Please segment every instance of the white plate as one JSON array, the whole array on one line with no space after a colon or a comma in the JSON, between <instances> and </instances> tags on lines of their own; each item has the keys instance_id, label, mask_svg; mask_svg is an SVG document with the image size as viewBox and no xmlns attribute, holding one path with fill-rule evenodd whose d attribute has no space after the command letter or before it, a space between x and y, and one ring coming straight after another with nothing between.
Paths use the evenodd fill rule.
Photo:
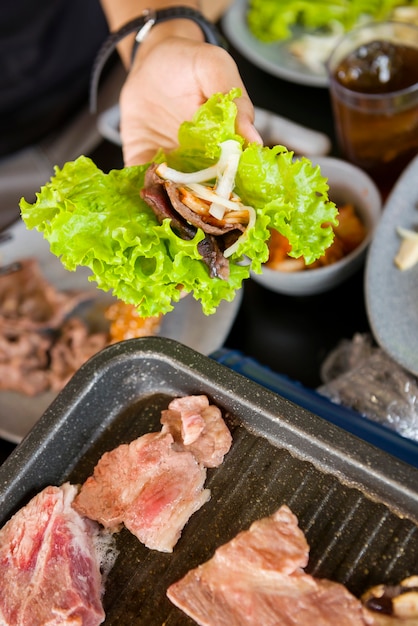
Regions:
<instances>
[{"instance_id":1,"label":"white plate","mask_svg":"<svg viewBox=\"0 0 418 626\"><path fill-rule=\"evenodd\" d=\"M289 39L284 42L267 44L260 41L250 32L246 19L246 13L248 0L235 0L223 17L222 26L226 37L242 55L259 67L269 73L292 82L318 87L325 87L329 84L325 68L319 72L315 72L296 58L289 48L295 39Z\"/></svg>"},{"instance_id":2,"label":"white plate","mask_svg":"<svg viewBox=\"0 0 418 626\"><path fill-rule=\"evenodd\" d=\"M205 317L199 303L190 296L186 297L177 304L174 310L165 316L159 334L161 336L174 339L206 355L210 354L222 346L232 326L239 308L243 293L239 292L232 303L223 301L214 315ZM6 232L12 238L0 244L0 266L27 257L34 257L38 259L42 272L47 279L61 290L83 289L90 290L96 297L110 299L108 295L97 290L94 283L88 282L89 269L80 267L75 273L65 270L58 258L50 253L49 244L40 233L34 230L27 230L23 222L18 221ZM56 396L55 392L42 393L34 398L16 392L0 391L0 437L18 444L32 427Z\"/></svg>"},{"instance_id":3,"label":"white plate","mask_svg":"<svg viewBox=\"0 0 418 626\"><path fill-rule=\"evenodd\" d=\"M418 375L418 264L408 270L402 271L395 266L394 259L401 241L396 231L398 226L418 231L418 157L416 157L401 176L385 204L381 219L370 247L366 263L365 286L366 304L370 325L376 341L396 362L415 375Z\"/></svg>"}]
</instances>

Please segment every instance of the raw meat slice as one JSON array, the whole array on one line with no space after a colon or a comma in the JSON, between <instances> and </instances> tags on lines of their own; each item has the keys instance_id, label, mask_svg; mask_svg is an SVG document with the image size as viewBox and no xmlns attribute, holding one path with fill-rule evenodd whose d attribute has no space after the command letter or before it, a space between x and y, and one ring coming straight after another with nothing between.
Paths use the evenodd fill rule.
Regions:
<instances>
[{"instance_id":1,"label":"raw meat slice","mask_svg":"<svg viewBox=\"0 0 418 626\"><path fill-rule=\"evenodd\" d=\"M309 547L293 513L284 505L274 514L252 524L249 530L239 533L233 540L217 549L213 557L205 563L190 571L179 581L170 586L167 593L170 600L201 626L312 626L364 626L371 623L367 618L361 604L343 585L326 580L316 579L304 572L303 567L307 564Z\"/></svg>"},{"instance_id":2,"label":"raw meat slice","mask_svg":"<svg viewBox=\"0 0 418 626\"><path fill-rule=\"evenodd\" d=\"M50 626L71 625L96 626L102 623L105 617L101 601L103 586L100 568L101 556L94 543L99 539L99 525L83 518L70 505L77 491L75 486L66 483L61 487L46 487L12 517L0 531L0 623L5 626Z\"/></svg>"},{"instance_id":3,"label":"raw meat slice","mask_svg":"<svg viewBox=\"0 0 418 626\"><path fill-rule=\"evenodd\" d=\"M196 395L173 399L167 409L162 411L161 421L163 425L162 432L170 432L177 443L181 443L185 448L191 451L199 462L207 467L218 467L223 461L225 455L230 449L232 442L231 434L223 419L220 409L214 405L210 405L206 395Z\"/></svg>"},{"instance_id":4,"label":"raw meat slice","mask_svg":"<svg viewBox=\"0 0 418 626\"><path fill-rule=\"evenodd\" d=\"M171 552L190 516L202 506L210 497L210 491L204 488L206 469L198 463L190 451L176 449L172 435L168 433L148 433L128 444L123 444L103 455L96 466L93 475L86 480L75 500L74 505L79 513L97 521L113 531L119 530L122 523L143 543L149 548L165 552Z\"/></svg>"}]
</instances>

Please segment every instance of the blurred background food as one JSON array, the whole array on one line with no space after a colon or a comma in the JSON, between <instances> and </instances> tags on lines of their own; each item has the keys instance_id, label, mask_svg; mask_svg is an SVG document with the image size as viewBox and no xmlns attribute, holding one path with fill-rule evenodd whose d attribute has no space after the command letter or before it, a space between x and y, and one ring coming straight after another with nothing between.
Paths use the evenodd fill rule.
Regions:
<instances>
[{"instance_id":1,"label":"blurred background food","mask_svg":"<svg viewBox=\"0 0 418 626\"><path fill-rule=\"evenodd\" d=\"M15 391L30 396L36 396L49 390L60 391L78 369L91 357L109 344L131 338L158 334L161 318L141 318L133 306L101 296L100 292L94 293L81 290L61 291L47 280L35 258L26 258L1 268L0 281L0 390Z\"/></svg>"},{"instance_id":2,"label":"blurred background food","mask_svg":"<svg viewBox=\"0 0 418 626\"><path fill-rule=\"evenodd\" d=\"M302 0L284 0L279 2L275 0L248 0L247 21L250 32L258 40L267 44L289 41L288 49L298 60L316 72L320 72L337 41L344 33L361 24L373 20L398 20L418 23L418 0Z\"/></svg>"},{"instance_id":3,"label":"blurred background food","mask_svg":"<svg viewBox=\"0 0 418 626\"><path fill-rule=\"evenodd\" d=\"M364 0L356 1L344 0L280 0L248 0L248 9L247 18L249 27L254 36L262 41L269 42L283 41L293 36L295 27L301 27L310 34L323 35L340 34L365 21L395 19L418 22L418 0Z\"/></svg>"},{"instance_id":4,"label":"blurred background food","mask_svg":"<svg viewBox=\"0 0 418 626\"><path fill-rule=\"evenodd\" d=\"M152 317L141 317L136 309L133 305L118 300L107 308L105 312L105 318L110 321L110 325L109 334L111 343L140 337L156 335L159 331L163 315Z\"/></svg>"}]
</instances>

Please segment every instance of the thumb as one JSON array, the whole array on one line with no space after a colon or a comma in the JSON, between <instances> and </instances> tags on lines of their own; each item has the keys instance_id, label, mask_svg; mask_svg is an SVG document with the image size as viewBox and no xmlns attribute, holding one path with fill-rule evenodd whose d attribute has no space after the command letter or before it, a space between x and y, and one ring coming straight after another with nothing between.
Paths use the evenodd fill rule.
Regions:
<instances>
[{"instance_id":1,"label":"thumb","mask_svg":"<svg viewBox=\"0 0 418 626\"><path fill-rule=\"evenodd\" d=\"M262 138L254 125L254 107L249 97L245 94L236 101L237 107L236 130L248 143L255 143L263 145L263 141Z\"/></svg>"},{"instance_id":2,"label":"thumb","mask_svg":"<svg viewBox=\"0 0 418 626\"><path fill-rule=\"evenodd\" d=\"M247 116L248 115L242 114L243 115L237 114L237 131L240 135L246 139L247 143L255 143L263 145L263 140L259 133L255 127L252 119Z\"/></svg>"}]
</instances>

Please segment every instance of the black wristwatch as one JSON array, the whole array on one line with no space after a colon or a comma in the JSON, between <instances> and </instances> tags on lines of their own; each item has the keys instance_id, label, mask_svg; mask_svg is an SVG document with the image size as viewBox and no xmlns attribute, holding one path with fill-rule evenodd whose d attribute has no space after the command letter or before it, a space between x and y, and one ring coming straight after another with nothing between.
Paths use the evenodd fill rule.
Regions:
<instances>
[{"instance_id":1,"label":"black wristwatch","mask_svg":"<svg viewBox=\"0 0 418 626\"><path fill-rule=\"evenodd\" d=\"M137 32L132 53L132 59L134 58L137 48L143 40L151 28L156 24L175 19L188 19L193 21L199 25L205 37L205 41L212 44L220 46L224 45L221 35L214 24L207 20L201 12L188 6L175 6L157 10L149 9L145 10L141 15L128 22L117 31L111 33L100 49L96 57L93 67L90 85L90 112L95 113L97 109L97 94L100 77L103 69L107 61L120 41L133 32Z\"/></svg>"}]
</instances>

